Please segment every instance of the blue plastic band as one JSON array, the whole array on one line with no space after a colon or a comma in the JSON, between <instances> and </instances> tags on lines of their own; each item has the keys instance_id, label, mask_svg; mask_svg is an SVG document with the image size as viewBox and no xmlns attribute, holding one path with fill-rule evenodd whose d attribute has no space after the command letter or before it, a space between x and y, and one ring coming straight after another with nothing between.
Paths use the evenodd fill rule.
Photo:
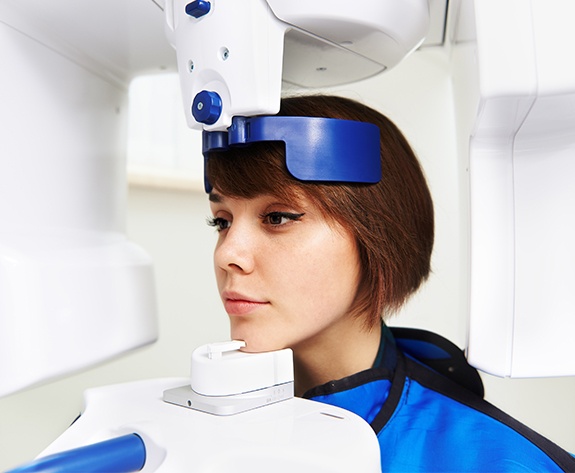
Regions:
<instances>
[{"instance_id":1,"label":"blue plastic band","mask_svg":"<svg viewBox=\"0 0 575 473\"><path fill-rule=\"evenodd\" d=\"M329 118L282 116L263 116L259 117L234 117L227 132L203 132L203 152L205 162L210 151L225 151L234 146L267 141L280 141L285 143L286 166L292 176L301 181L325 181L367 183L378 183L381 178L380 145L379 128L374 124L362 122ZM205 175L206 193L212 189Z\"/></svg>"},{"instance_id":2,"label":"blue plastic band","mask_svg":"<svg viewBox=\"0 0 575 473\"><path fill-rule=\"evenodd\" d=\"M141 470L145 464L146 456L146 450L142 438L136 434L130 434L112 439L106 441L51 455L34 461L30 463L6 472L7 473L76 473L80 472L91 473L102 473L106 472L127 473Z\"/></svg>"}]
</instances>

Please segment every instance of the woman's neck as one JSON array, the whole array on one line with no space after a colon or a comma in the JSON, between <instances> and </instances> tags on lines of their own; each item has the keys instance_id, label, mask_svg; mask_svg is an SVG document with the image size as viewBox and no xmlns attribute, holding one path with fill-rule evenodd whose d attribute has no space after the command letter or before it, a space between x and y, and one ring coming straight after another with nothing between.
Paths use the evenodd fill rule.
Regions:
<instances>
[{"instance_id":1,"label":"woman's neck","mask_svg":"<svg viewBox=\"0 0 575 473\"><path fill-rule=\"evenodd\" d=\"M305 392L313 387L335 380L343 378L372 367L379 348L381 335L381 325L377 324L369 330L365 327L362 319L350 316L334 326L330 327L314 338L292 348L294 352L295 390L296 396L302 396Z\"/></svg>"}]
</instances>

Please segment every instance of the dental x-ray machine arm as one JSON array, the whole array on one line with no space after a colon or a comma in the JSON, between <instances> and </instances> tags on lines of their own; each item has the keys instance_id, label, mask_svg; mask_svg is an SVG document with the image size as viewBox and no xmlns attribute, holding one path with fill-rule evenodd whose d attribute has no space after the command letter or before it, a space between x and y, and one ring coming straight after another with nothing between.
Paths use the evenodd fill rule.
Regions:
<instances>
[{"instance_id":1,"label":"dental x-ray machine arm","mask_svg":"<svg viewBox=\"0 0 575 473\"><path fill-rule=\"evenodd\" d=\"M186 120L191 129L224 130L231 126L231 117L275 114L279 110L282 81L309 88L325 87L352 82L372 76L396 65L422 43L429 28L429 8L427 1L415 0L396 1L392 0L366 1L355 4L343 1L317 0L313 1L255 0L239 2L196 0L166 0L167 36L176 49Z\"/></svg>"}]
</instances>

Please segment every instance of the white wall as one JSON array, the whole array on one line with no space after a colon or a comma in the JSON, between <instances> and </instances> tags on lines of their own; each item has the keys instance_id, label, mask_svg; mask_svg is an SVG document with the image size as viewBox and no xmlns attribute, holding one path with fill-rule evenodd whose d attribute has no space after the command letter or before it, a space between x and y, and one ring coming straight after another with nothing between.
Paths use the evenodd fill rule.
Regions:
<instances>
[{"instance_id":1,"label":"white wall","mask_svg":"<svg viewBox=\"0 0 575 473\"><path fill-rule=\"evenodd\" d=\"M202 193L132 187L128 202L128 233L131 238L149 251L155 261L160 315L160 341L153 346L80 374L0 400L0 470L30 459L67 427L82 407L81 393L87 387L144 378L187 375L191 350L197 345L227 338L227 320L219 302L212 271L211 253L216 234L204 224L208 209L206 196ZM423 163L434 197L436 212L436 243L433 261L434 272L426 286L392 322L396 325L417 326L439 332L463 347L465 342L465 313L467 302L467 248L465 184L458 176L465 174L466 164L458 159L453 131L455 123L452 101L449 64L445 50L431 49L412 55L396 70L349 87L339 87L336 92L364 101L389 115L405 133ZM569 450L575 452L575 378L526 380L503 380L484 375L488 399Z\"/></svg>"}]
</instances>

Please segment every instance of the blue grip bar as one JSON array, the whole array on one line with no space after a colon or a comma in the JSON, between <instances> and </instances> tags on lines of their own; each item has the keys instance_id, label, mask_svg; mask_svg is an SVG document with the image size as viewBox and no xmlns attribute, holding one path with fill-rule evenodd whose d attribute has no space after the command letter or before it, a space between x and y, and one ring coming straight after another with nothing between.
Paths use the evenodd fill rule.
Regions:
<instances>
[{"instance_id":1,"label":"blue grip bar","mask_svg":"<svg viewBox=\"0 0 575 473\"><path fill-rule=\"evenodd\" d=\"M124 436L51 455L45 457L11 470L5 473L105 473L129 473L141 470L145 464L146 452L143 440L136 434L129 434Z\"/></svg>"}]
</instances>

